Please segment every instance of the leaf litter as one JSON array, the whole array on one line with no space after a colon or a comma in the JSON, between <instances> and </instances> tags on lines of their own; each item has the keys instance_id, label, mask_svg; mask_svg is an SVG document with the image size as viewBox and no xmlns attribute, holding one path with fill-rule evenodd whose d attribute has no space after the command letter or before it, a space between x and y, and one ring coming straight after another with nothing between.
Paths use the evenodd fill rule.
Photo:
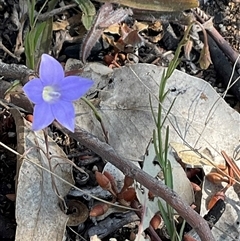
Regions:
<instances>
[{"instance_id":1,"label":"leaf litter","mask_svg":"<svg viewBox=\"0 0 240 241\"><path fill-rule=\"evenodd\" d=\"M110 144L121 154L135 160L141 160L151 136L154 125L151 114L148 96L150 92L153 99L153 107L155 110L158 103L155 97L157 96L158 82L164 68L146 64L139 64L107 72L105 70L105 75L98 77L103 79L107 77L111 79L110 83L100 91L99 96L100 100L99 105L99 112L103 116L105 124L108 128ZM167 85L169 91L168 98L164 104L164 108L167 110L172 101L177 97L177 99L169 115L168 120L171 127L170 137L170 141L185 142L196 149L207 146L214 160L217 161L220 159L219 151L223 148L226 152L231 153L239 143L238 137L238 131L229 133L224 126L229 124L234 127L239 126L239 114L233 110L222 101L210 85L199 79L185 74L176 70ZM101 139L102 137L102 131L98 123L94 123L95 119L89 110L85 108L85 112L80 109L77 100L76 105L79 115L77 119L83 128L90 131ZM226 136L230 135L219 143L219 136ZM226 114L222 119L222 107ZM206 109L210 114L206 117L205 113ZM56 203L57 197L53 191ZM91 71L95 68L88 67ZM225 227L219 227L222 231ZM132 138L129 140L130 134ZM89 71L84 74L89 74ZM98 83L102 82L99 79ZM202 202L204 204L204 197ZM101 68L101 64L98 68Z\"/></svg>"},{"instance_id":2,"label":"leaf litter","mask_svg":"<svg viewBox=\"0 0 240 241\"><path fill-rule=\"evenodd\" d=\"M166 100L163 104L166 113L172 102L175 101L167 119L166 125L170 125L170 142L176 142L186 144L193 150L198 150L201 148L209 153L209 157L214 163L218 164L224 162L220 152L224 149L230 156L239 144L240 122L240 117L238 113L226 104L209 84L200 79L175 70L173 74L168 81L166 87L169 91ZM149 93L153 100L153 109L157 108L158 83L159 79L163 72L164 68L146 64L138 64L118 69L114 69L111 78L111 83L99 92L100 101L98 110L103 118L109 134L109 143L117 152L126 157L133 160L141 160L143 156L148 143L152 136L152 131L155 127L152 117L149 102ZM213 232L217 240L231 240L232 236L226 236L234 234L237 235L237 230L234 225L237 222L236 217L236 205L232 205L238 198L236 187L227 190L227 210L216 226ZM98 123L90 113L82 110L77 103L78 113L87 113L82 115L75 120L85 129L102 139L102 131ZM211 193L214 194L214 185L205 180L203 184L201 207L201 215L206 213L206 201ZM205 175L211 171L212 166L202 165ZM231 230L226 222L232 227ZM181 152L184 154L184 147Z\"/></svg>"},{"instance_id":3,"label":"leaf litter","mask_svg":"<svg viewBox=\"0 0 240 241\"><path fill-rule=\"evenodd\" d=\"M38 167L41 166L49 170L54 170L54 173L61 177L65 180L73 184L73 178L71 172L71 165L65 162L66 155L58 145L54 141L49 138L49 151L54 158L49 161L46 156L46 146L42 131L34 132L31 129L31 125L25 120L17 110L13 109L12 113L15 119L17 129L18 143L17 149L19 153L24 153L25 158L18 161L16 212L17 229L15 240L62 240L65 230L68 217L60 208L58 194L62 198L66 196L70 189L70 186L55 178L47 172ZM26 160L28 159L40 166L36 166Z\"/></svg>"}]
</instances>

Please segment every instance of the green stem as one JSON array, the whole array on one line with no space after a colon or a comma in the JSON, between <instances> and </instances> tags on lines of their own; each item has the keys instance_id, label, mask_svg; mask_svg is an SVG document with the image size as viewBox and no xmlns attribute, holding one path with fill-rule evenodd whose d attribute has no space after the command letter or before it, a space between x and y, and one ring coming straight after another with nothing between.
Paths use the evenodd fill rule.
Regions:
<instances>
[{"instance_id":1,"label":"green stem","mask_svg":"<svg viewBox=\"0 0 240 241\"><path fill-rule=\"evenodd\" d=\"M95 107L86 97L82 97L81 99L91 108L96 118L100 124L103 131L106 143L108 143L108 134L105 128L104 124L102 120L102 118Z\"/></svg>"}]
</instances>

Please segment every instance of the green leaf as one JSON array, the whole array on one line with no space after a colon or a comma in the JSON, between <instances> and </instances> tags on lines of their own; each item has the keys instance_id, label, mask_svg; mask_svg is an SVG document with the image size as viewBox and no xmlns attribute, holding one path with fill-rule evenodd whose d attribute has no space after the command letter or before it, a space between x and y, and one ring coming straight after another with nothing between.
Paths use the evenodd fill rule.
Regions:
<instances>
[{"instance_id":1,"label":"green leaf","mask_svg":"<svg viewBox=\"0 0 240 241\"><path fill-rule=\"evenodd\" d=\"M31 31L26 34L24 45L25 44L26 65L30 68L35 69L38 62L40 58L43 53L48 53L50 48L52 33L52 20L50 19L45 22L40 23L35 26Z\"/></svg>"},{"instance_id":2,"label":"green leaf","mask_svg":"<svg viewBox=\"0 0 240 241\"><path fill-rule=\"evenodd\" d=\"M171 222L169 218L168 213L166 212L164 207L163 206L163 205L159 199L158 204L159 210L163 219L164 223L166 226L168 233L169 234L171 234Z\"/></svg>"},{"instance_id":3,"label":"green leaf","mask_svg":"<svg viewBox=\"0 0 240 241\"><path fill-rule=\"evenodd\" d=\"M44 22L37 24L37 25L32 32L33 41L34 49L35 49L43 32L45 27L45 22Z\"/></svg>"},{"instance_id":4,"label":"green leaf","mask_svg":"<svg viewBox=\"0 0 240 241\"><path fill-rule=\"evenodd\" d=\"M27 67L32 68L30 69L34 69L34 36L33 32L28 32L25 37L24 44L25 48L26 62Z\"/></svg>"},{"instance_id":5,"label":"green leaf","mask_svg":"<svg viewBox=\"0 0 240 241\"><path fill-rule=\"evenodd\" d=\"M36 44L35 54L35 58L36 64L38 62L40 58L43 53L48 53L50 49L52 38L52 27L53 25L52 18L49 19L43 23L40 24L43 24L43 30L41 35L40 35Z\"/></svg>"},{"instance_id":6,"label":"green leaf","mask_svg":"<svg viewBox=\"0 0 240 241\"><path fill-rule=\"evenodd\" d=\"M165 140L164 154L164 158L166 162L168 159L168 152L169 138L169 127L168 125L166 129Z\"/></svg>"},{"instance_id":7,"label":"green leaf","mask_svg":"<svg viewBox=\"0 0 240 241\"><path fill-rule=\"evenodd\" d=\"M28 10L29 24L31 28L33 28L34 22L34 17L35 7L36 1L34 0L28 0L28 6L29 6Z\"/></svg>"},{"instance_id":8,"label":"green leaf","mask_svg":"<svg viewBox=\"0 0 240 241\"><path fill-rule=\"evenodd\" d=\"M28 0L29 8L28 14L29 16L30 27L27 33L24 41L26 60L26 64L29 68L34 69L36 68L37 62L38 64L40 58L43 53L48 53L50 49L52 38L52 18L49 18L47 21L39 23L37 22L38 18L38 16L35 17L34 13L35 9L35 5L36 1L34 0ZM42 8L48 3L48 11L50 11L54 8L58 1L59 0L52 0L48 2L46 0ZM41 9L38 14L40 14L42 10L43 9Z\"/></svg>"},{"instance_id":9,"label":"green leaf","mask_svg":"<svg viewBox=\"0 0 240 241\"><path fill-rule=\"evenodd\" d=\"M94 18L96 14L96 10L95 7L90 0L75 0L75 1L79 6L79 7L82 11L82 22L85 28L88 30L91 28Z\"/></svg>"},{"instance_id":10,"label":"green leaf","mask_svg":"<svg viewBox=\"0 0 240 241\"><path fill-rule=\"evenodd\" d=\"M184 229L186 224L186 220L183 220L183 224L182 222L181 228L179 232L179 240L181 240L181 236L182 237L184 233Z\"/></svg>"}]
</instances>

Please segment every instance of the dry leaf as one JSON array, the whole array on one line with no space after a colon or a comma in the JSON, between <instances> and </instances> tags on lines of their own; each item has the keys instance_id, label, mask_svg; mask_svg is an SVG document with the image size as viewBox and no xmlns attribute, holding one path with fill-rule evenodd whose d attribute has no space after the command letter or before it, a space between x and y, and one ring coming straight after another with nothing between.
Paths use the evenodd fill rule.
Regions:
<instances>
[{"instance_id":1,"label":"dry leaf","mask_svg":"<svg viewBox=\"0 0 240 241\"><path fill-rule=\"evenodd\" d=\"M167 95L163 105L163 116L167 113L170 106L172 106L165 125L169 125L170 129L169 142L187 143L194 149L198 150L201 148L208 151L211 155L212 159L216 164L224 160L220 152L224 150L231 156L240 144L240 115L225 102L208 83L198 78L186 74L176 69L173 74L168 80L166 86ZM158 102L156 99L158 95L158 84L165 69L161 67L147 64L137 64L113 70L113 74L109 78L109 85L101 89L99 95L99 111L109 134L109 143L120 155L133 160L141 160L145 149L152 135L152 131L155 127L149 102L149 93L152 97L153 111L157 111ZM234 237L238 235L237 230L235 226L236 222L240 223L239 214L239 185L235 185L234 188L229 188L226 194L226 199L228 203L226 211L215 226ZM81 127L89 131L104 141L101 128L88 109L81 109L82 105L76 102L76 112L79 113L76 121ZM223 186L218 186L205 182L202 189L203 193L201 212L203 216L206 212L205 202L211 192L215 193L220 190ZM226 240L230 241L232 238L225 236L223 232L213 228L212 232L217 240L221 241ZM105 76L97 75L91 70L84 74L95 77L98 82L106 81ZM210 166L203 166L206 175L213 168Z\"/></svg>"},{"instance_id":2,"label":"dry leaf","mask_svg":"<svg viewBox=\"0 0 240 241\"><path fill-rule=\"evenodd\" d=\"M190 148L183 144L179 143L171 142L170 145L176 152L181 161L187 165L187 167L191 168L195 168L199 167L201 168L205 165L213 166L211 162L209 162L210 157L206 158L204 158L203 153L201 155L201 150L196 150L200 153L199 154L194 150Z\"/></svg>"},{"instance_id":3,"label":"dry leaf","mask_svg":"<svg viewBox=\"0 0 240 241\"><path fill-rule=\"evenodd\" d=\"M132 26L133 29L138 31L139 32L145 30L147 30L149 25L149 23L145 22L141 22L135 21L133 27Z\"/></svg>"},{"instance_id":4,"label":"dry leaf","mask_svg":"<svg viewBox=\"0 0 240 241\"><path fill-rule=\"evenodd\" d=\"M54 31L65 30L68 25L69 27L69 23L68 20L60 20L62 21L57 21L53 22L53 25L52 30Z\"/></svg>"},{"instance_id":5,"label":"dry leaf","mask_svg":"<svg viewBox=\"0 0 240 241\"><path fill-rule=\"evenodd\" d=\"M15 200L16 202L16 194L6 194L6 197L10 200L14 202Z\"/></svg>"},{"instance_id":6,"label":"dry leaf","mask_svg":"<svg viewBox=\"0 0 240 241\"><path fill-rule=\"evenodd\" d=\"M132 15L132 11L129 9L118 8L117 10L113 10L112 4L108 3L105 3L99 10L97 15L91 28L87 34L82 44L80 54L80 59L84 62L85 62L91 51L91 50L97 41L101 36L105 28L106 28L116 23L118 23L124 20L128 15Z\"/></svg>"},{"instance_id":7,"label":"dry leaf","mask_svg":"<svg viewBox=\"0 0 240 241\"><path fill-rule=\"evenodd\" d=\"M16 129L18 142L17 149L20 154L24 154L24 159L18 160L17 177L16 183L17 187L16 212L16 217L17 227L15 240L18 241L22 240L27 241L42 241L57 240L62 241L64 234L68 216L64 214L59 205L59 199L57 196L56 191L63 197L67 194L70 189L70 186L64 183L39 167L33 164L35 163L43 167L49 170L49 162L51 164L55 174L56 174L68 182L73 183L71 167L64 159L66 155L58 145L49 137L49 151L53 157L50 162L42 151L46 151L45 139L44 139L42 131L34 132L31 129L31 124L25 120L16 109L12 109L11 112L14 118L16 125ZM54 190L53 179L55 184L56 188ZM33 163L26 160L30 159Z\"/></svg>"},{"instance_id":8,"label":"dry leaf","mask_svg":"<svg viewBox=\"0 0 240 241\"><path fill-rule=\"evenodd\" d=\"M180 165L174 158L170 149L168 155L168 160L170 161L172 170L173 180L173 190L178 193L183 200L190 205L194 202L194 195L192 187L190 182L185 173L183 169ZM150 222L153 217L159 210L158 201L160 201L163 205L166 209L166 203L160 198L156 196L153 200L149 199L148 192L145 188L143 193L140 187L139 189L137 184L136 190L138 199L145 209L145 213L142 219L143 231L148 227ZM150 175L154 177L159 177L159 173L161 173L161 169L157 162L155 150L153 143L151 141L146 151L144 158L143 170Z\"/></svg>"}]
</instances>

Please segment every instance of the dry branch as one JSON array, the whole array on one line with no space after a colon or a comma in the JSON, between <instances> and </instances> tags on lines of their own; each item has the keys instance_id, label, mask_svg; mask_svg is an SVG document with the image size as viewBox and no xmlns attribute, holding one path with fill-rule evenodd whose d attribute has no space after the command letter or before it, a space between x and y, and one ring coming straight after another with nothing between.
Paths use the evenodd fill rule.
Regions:
<instances>
[{"instance_id":1,"label":"dry branch","mask_svg":"<svg viewBox=\"0 0 240 241\"><path fill-rule=\"evenodd\" d=\"M154 194L162 198L176 210L196 231L200 237L202 241L213 241L215 240L206 221L203 218L181 199L177 193L170 189L160 181L157 180L151 176L147 173L140 169L130 161L124 158L119 156L113 148L109 145L101 141L96 137L84 130L78 127L75 128L75 132L73 133L64 128L56 122L53 124L59 129L81 143L82 144L93 151L104 159L111 163L124 173L124 174L133 178L144 186L148 189Z\"/></svg>"},{"instance_id":2,"label":"dry branch","mask_svg":"<svg viewBox=\"0 0 240 241\"><path fill-rule=\"evenodd\" d=\"M5 63L0 60L0 76L4 76L6 78L17 79L22 81L24 85L28 80L29 75L34 74L34 71L28 68L24 65L16 64L9 64Z\"/></svg>"}]
</instances>

